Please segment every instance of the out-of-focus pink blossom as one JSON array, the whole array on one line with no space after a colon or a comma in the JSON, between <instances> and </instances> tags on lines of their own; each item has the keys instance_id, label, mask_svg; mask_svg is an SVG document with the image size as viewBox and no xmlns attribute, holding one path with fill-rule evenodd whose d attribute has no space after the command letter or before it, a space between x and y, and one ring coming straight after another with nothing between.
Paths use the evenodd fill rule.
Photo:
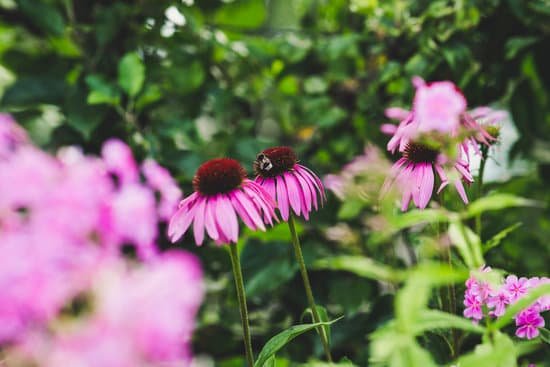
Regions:
<instances>
[{"instance_id":1,"label":"out-of-focus pink blossom","mask_svg":"<svg viewBox=\"0 0 550 367\"><path fill-rule=\"evenodd\" d=\"M175 181L168 171L168 170L161 166L155 161L152 159L146 159L142 165L142 171L150 187L155 189L160 195L160 202L158 208L158 215L164 220L169 220L171 216L176 210L182 196L182 193Z\"/></svg>"},{"instance_id":2,"label":"out-of-focus pink blossom","mask_svg":"<svg viewBox=\"0 0 550 367\"><path fill-rule=\"evenodd\" d=\"M131 150L125 143L117 139L111 139L104 143L101 153L107 169L113 175L119 180L121 184L133 183L139 180L139 171Z\"/></svg>"},{"instance_id":3,"label":"out-of-focus pink blossom","mask_svg":"<svg viewBox=\"0 0 550 367\"><path fill-rule=\"evenodd\" d=\"M482 306L482 302L480 300L478 296L470 294L465 296L464 302L465 308L464 312L464 316L468 318L479 321L483 318Z\"/></svg>"},{"instance_id":4,"label":"out-of-focus pink blossom","mask_svg":"<svg viewBox=\"0 0 550 367\"><path fill-rule=\"evenodd\" d=\"M29 140L27 135L24 129L19 126L10 114L0 113L0 159L7 156L20 146L28 144Z\"/></svg>"},{"instance_id":5,"label":"out-of-focus pink blossom","mask_svg":"<svg viewBox=\"0 0 550 367\"><path fill-rule=\"evenodd\" d=\"M509 275L505 281L504 288L510 295L512 301L514 301L526 294L529 288L529 283L527 278L523 277L519 278L515 275Z\"/></svg>"},{"instance_id":6,"label":"out-of-focus pink blossom","mask_svg":"<svg viewBox=\"0 0 550 367\"><path fill-rule=\"evenodd\" d=\"M418 129L419 132L437 131L447 133L455 132L458 128L461 114L466 110L466 100L453 83L448 81L442 81L423 85L417 88L413 104L413 109L416 116L414 117L419 120Z\"/></svg>"}]
</instances>

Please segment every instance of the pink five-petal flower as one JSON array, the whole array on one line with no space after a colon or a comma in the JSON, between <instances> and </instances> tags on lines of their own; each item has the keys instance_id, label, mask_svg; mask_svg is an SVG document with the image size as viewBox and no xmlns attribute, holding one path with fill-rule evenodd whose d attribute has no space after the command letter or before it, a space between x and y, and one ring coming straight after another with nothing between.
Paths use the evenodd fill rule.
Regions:
<instances>
[{"instance_id":1,"label":"pink five-petal flower","mask_svg":"<svg viewBox=\"0 0 550 367\"><path fill-rule=\"evenodd\" d=\"M258 154L257 158L254 163L254 170L256 174L255 182L264 188L276 202L280 213L283 220L287 221L292 212L298 216L303 216L307 221L309 218L309 214L313 209L317 210L320 202L321 206L326 199L324 188L320 179L308 168L299 164L295 153L291 148L282 146L266 149Z\"/></svg>"},{"instance_id":2,"label":"pink five-petal flower","mask_svg":"<svg viewBox=\"0 0 550 367\"><path fill-rule=\"evenodd\" d=\"M486 303L488 308L492 308L492 315L498 317L503 315L507 306L510 302L511 298L509 293L505 289L501 289L495 292L491 292L491 294L488 298Z\"/></svg>"},{"instance_id":3,"label":"pink five-petal flower","mask_svg":"<svg viewBox=\"0 0 550 367\"><path fill-rule=\"evenodd\" d=\"M470 318L476 321L483 319L482 303L478 296L470 294L466 294L464 301L465 308L463 313L465 317Z\"/></svg>"},{"instance_id":4,"label":"pink five-petal flower","mask_svg":"<svg viewBox=\"0 0 550 367\"><path fill-rule=\"evenodd\" d=\"M516 317L516 336L522 338L533 339L539 335L539 328L544 327L545 323L544 319L534 307L529 307L519 313Z\"/></svg>"},{"instance_id":5,"label":"pink five-petal flower","mask_svg":"<svg viewBox=\"0 0 550 367\"><path fill-rule=\"evenodd\" d=\"M237 161L227 158L209 160L199 167L193 181L195 192L181 201L177 210L170 220L168 234L172 242L178 241L193 223L193 231L196 244L200 246L204 242L205 233L219 244L237 243L239 233L238 217L251 229L265 231L265 224L272 224L276 217L274 208L275 204L269 194L258 184L246 178L246 173L242 167Z\"/></svg>"},{"instance_id":6,"label":"pink five-petal flower","mask_svg":"<svg viewBox=\"0 0 550 367\"><path fill-rule=\"evenodd\" d=\"M509 275L505 280L504 287L510 295L511 302L513 302L525 295L530 287L528 279L524 277L519 278L515 275Z\"/></svg>"}]
</instances>

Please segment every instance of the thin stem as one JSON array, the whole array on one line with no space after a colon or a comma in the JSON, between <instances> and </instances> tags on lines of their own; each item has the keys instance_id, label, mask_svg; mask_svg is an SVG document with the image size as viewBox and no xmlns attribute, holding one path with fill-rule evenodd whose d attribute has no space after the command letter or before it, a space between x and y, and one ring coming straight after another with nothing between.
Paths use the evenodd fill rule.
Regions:
<instances>
[{"instance_id":1,"label":"thin stem","mask_svg":"<svg viewBox=\"0 0 550 367\"><path fill-rule=\"evenodd\" d=\"M488 146L482 144L480 148L482 155L478 174L477 181L478 181L477 188L477 199L481 198L483 192L482 190L484 170L485 170L485 166L488 154ZM476 215L475 220L476 233L481 239L482 230L481 213Z\"/></svg>"},{"instance_id":2,"label":"thin stem","mask_svg":"<svg viewBox=\"0 0 550 367\"><path fill-rule=\"evenodd\" d=\"M291 234L293 247L294 247L295 254L300 270L303 281L307 299L312 312L312 316L315 323L321 322L316 306L311 287L304 259L302 253L299 239L296 231L293 214L291 213L288 220L288 224ZM328 362L332 362L332 358L328 341L328 338L323 327L319 327L318 330Z\"/></svg>"},{"instance_id":3,"label":"thin stem","mask_svg":"<svg viewBox=\"0 0 550 367\"><path fill-rule=\"evenodd\" d=\"M243 279L241 267L239 258L238 249L236 244L229 244L233 272L239 305L241 317L247 365L250 367L254 367L254 358L251 341L249 324L249 320Z\"/></svg>"}]
</instances>

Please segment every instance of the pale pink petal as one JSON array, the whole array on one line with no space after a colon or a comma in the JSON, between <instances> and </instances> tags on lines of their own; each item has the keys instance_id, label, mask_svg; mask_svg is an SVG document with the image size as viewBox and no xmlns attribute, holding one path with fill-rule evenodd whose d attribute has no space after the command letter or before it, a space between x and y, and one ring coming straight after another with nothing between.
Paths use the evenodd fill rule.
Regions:
<instances>
[{"instance_id":1,"label":"pale pink petal","mask_svg":"<svg viewBox=\"0 0 550 367\"><path fill-rule=\"evenodd\" d=\"M468 204L469 201L468 200L464 187L461 180L460 179L456 179L454 183L457 190L461 198L465 204Z\"/></svg>"},{"instance_id":2,"label":"pale pink petal","mask_svg":"<svg viewBox=\"0 0 550 367\"><path fill-rule=\"evenodd\" d=\"M434 176L433 171L431 165L427 164L424 167L424 171L423 178L420 189L419 208L424 209L427 205L432 196L434 185Z\"/></svg>"},{"instance_id":3,"label":"pale pink petal","mask_svg":"<svg viewBox=\"0 0 550 367\"><path fill-rule=\"evenodd\" d=\"M213 240L218 240L219 236L214 218L214 213L216 204L217 196L208 198L206 203L205 210L205 227L208 234Z\"/></svg>"},{"instance_id":4,"label":"pale pink petal","mask_svg":"<svg viewBox=\"0 0 550 367\"><path fill-rule=\"evenodd\" d=\"M289 217L289 204L287 191L286 186L284 180L280 175L276 179L277 201L280 213L283 220L287 221Z\"/></svg>"},{"instance_id":5,"label":"pale pink petal","mask_svg":"<svg viewBox=\"0 0 550 367\"><path fill-rule=\"evenodd\" d=\"M231 204L230 200L225 194L221 194L218 199L217 202L215 214L215 219L224 238L236 243L238 240L238 222L236 214L234 209Z\"/></svg>"},{"instance_id":6,"label":"pale pink petal","mask_svg":"<svg viewBox=\"0 0 550 367\"><path fill-rule=\"evenodd\" d=\"M195 217L193 225L193 231L196 244L200 246L203 242L204 238L205 216L206 198L201 197L196 204L196 210Z\"/></svg>"},{"instance_id":7,"label":"pale pink petal","mask_svg":"<svg viewBox=\"0 0 550 367\"><path fill-rule=\"evenodd\" d=\"M168 235L171 241L171 242L175 242L186 232L190 225L193 220L195 212L197 207L195 204L191 206L182 206L171 219L168 228Z\"/></svg>"},{"instance_id":8,"label":"pale pink petal","mask_svg":"<svg viewBox=\"0 0 550 367\"><path fill-rule=\"evenodd\" d=\"M294 176L292 172L285 172L283 175L288 194L289 202L295 214L299 216L301 213L301 202L299 192L299 184Z\"/></svg>"}]
</instances>

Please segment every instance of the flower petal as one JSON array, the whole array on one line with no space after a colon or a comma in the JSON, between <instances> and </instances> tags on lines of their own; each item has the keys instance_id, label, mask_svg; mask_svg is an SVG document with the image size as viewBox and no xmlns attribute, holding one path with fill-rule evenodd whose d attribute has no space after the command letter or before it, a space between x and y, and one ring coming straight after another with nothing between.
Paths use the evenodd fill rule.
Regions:
<instances>
[{"instance_id":1,"label":"flower petal","mask_svg":"<svg viewBox=\"0 0 550 367\"><path fill-rule=\"evenodd\" d=\"M278 206L281 216L283 220L287 221L289 217L289 204L287 191L286 186L284 180L282 176L278 176L276 179L277 201Z\"/></svg>"},{"instance_id":2,"label":"flower petal","mask_svg":"<svg viewBox=\"0 0 550 367\"><path fill-rule=\"evenodd\" d=\"M283 176L285 181L286 186L289 200L289 202L295 214L298 216L301 214L301 203L299 191L299 184L295 178L292 172L285 172Z\"/></svg>"},{"instance_id":3,"label":"flower petal","mask_svg":"<svg viewBox=\"0 0 550 367\"><path fill-rule=\"evenodd\" d=\"M201 197L196 204L197 209L196 210L195 217L193 225L193 231L196 244L200 246L203 242L204 238L205 208L206 204L206 198Z\"/></svg>"}]
</instances>

